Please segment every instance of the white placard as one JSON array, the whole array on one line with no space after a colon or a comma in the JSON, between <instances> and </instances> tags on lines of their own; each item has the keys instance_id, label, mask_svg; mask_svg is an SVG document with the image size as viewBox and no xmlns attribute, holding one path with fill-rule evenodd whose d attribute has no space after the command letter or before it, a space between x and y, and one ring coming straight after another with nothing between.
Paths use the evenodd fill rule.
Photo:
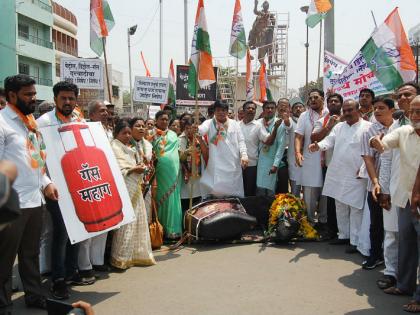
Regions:
<instances>
[{"instance_id":1,"label":"white placard","mask_svg":"<svg viewBox=\"0 0 420 315\"><path fill-rule=\"evenodd\" d=\"M167 100L169 85L169 79L165 78L143 77L137 76L135 78L133 96L133 100L137 102L146 102L151 103L166 104Z\"/></svg>"},{"instance_id":2,"label":"white placard","mask_svg":"<svg viewBox=\"0 0 420 315\"><path fill-rule=\"evenodd\" d=\"M104 89L103 73L104 74L103 68L103 64L102 60L98 59L67 58L61 58L60 71L60 79L63 81L67 81L76 84L79 88L88 89Z\"/></svg>"},{"instance_id":3,"label":"white placard","mask_svg":"<svg viewBox=\"0 0 420 315\"><path fill-rule=\"evenodd\" d=\"M161 110L160 106L152 105L150 105L148 109L148 118L151 119L155 119L155 116L157 112Z\"/></svg>"},{"instance_id":4,"label":"white placard","mask_svg":"<svg viewBox=\"0 0 420 315\"><path fill-rule=\"evenodd\" d=\"M134 221L135 217L131 202L123 177L107 137L100 122L91 123L72 123L61 125L53 125L40 128L46 147L48 171L52 181L57 187L59 194L59 204L68 235L72 244L77 243ZM80 146L80 136L78 142L76 132L72 130L64 131L62 129L76 125L88 127L80 130L84 145ZM87 189L78 190L74 188L81 185ZM81 151L80 150L81 146L87 146ZM93 232L88 230L99 230Z\"/></svg>"}]
</instances>

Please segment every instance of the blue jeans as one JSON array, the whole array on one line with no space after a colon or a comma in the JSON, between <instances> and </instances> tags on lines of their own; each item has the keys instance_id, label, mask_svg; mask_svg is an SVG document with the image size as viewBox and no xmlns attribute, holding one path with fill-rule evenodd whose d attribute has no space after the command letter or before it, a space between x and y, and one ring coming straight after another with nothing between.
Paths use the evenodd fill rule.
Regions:
<instances>
[{"instance_id":1,"label":"blue jeans","mask_svg":"<svg viewBox=\"0 0 420 315\"><path fill-rule=\"evenodd\" d=\"M53 281L71 276L77 271L78 265L78 244L71 245L59 206L58 202L47 199L46 201L47 210L50 212L53 226L52 257L51 264L51 276Z\"/></svg>"}]
</instances>

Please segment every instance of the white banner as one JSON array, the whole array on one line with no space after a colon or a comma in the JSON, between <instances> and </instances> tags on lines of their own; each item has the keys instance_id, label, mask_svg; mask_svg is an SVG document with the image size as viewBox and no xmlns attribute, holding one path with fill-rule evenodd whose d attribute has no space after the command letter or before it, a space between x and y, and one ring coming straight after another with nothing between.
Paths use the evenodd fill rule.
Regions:
<instances>
[{"instance_id":1,"label":"white banner","mask_svg":"<svg viewBox=\"0 0 420 315\"><path fill-rule=\"evenodd\" d=\"M325 93L332 88L333 84L331 84L331 80L337 79L339 76L344 70L348 64L348 63L341 59L335 55L328 51L324 51L324 66L323 85L323 89Z\"/></svg>"},{"instance_id":2,"label":"white banner","mask_svg":"<svg viewBox=\"0 0 420 315\"><path fill-rule=\"evenodd\" d=\"M167 104L167 99L169 86L169 82L168 78L141 77L137 76L135 78L133 96L133 100L137 102L143 102L163 104Z\"/></svg>"},{"instance_id":3,"label":"white banner","mask_svg":"<svg viewBox=\"0 0 420 315\"><path fill-rule=\"evenodd\" d=\"M155 116L157 112L161 110L160 106L152 105L150 107L149 105L148 112L148 118L153 119L155 119Z\"/></svg>"},{"instance_id":4,"label":"white banner","mask_svg":"<svg viewBox=\"0 0 420 315\"><path fill-rule=\"evenodd\" d=\"M135 216L127 189L119 167L101 123L96 122L92 123L72 123L60 125L48 126L40 129L46 145L48 171L53 182L57 187L59 194L59 204L69 238L72 244L77 243L129 223L135 220Z\"/></svg>"},{"instance_id":5,"label":"white banner","mask_svg":"<svg viewBox=\"0 0 420 315\"><path fill-rule=\"evenodd\" d=\"M104 84L103 75L104 73L103 68L103 64L102 60L98 59L67 58L61 58L60 71L60 79L63 81L67 81L76 84L79 88L88 89L104 89Z\"/></svg>"},{"instance_id":6,"label":"white banner","mask_svg":"<svg viewBox=\"0 0 420 315\"><path fill-rule=\"evenodd\" d=\"M332 84L334 92L341 94L344 99L359 99L359 93L362 89L367 88L371 89L376 95L381 95L389 93L389 92L381 82L377 78L374 73L369 67L361 51L357 54L345 69L338 77L330 79L330 83Z\"/></svg>"}]
</instances>

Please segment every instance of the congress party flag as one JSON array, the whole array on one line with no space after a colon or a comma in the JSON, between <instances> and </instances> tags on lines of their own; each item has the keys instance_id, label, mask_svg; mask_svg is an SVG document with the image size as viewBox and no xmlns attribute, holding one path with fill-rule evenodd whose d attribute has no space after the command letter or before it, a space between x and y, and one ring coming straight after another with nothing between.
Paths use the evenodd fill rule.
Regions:
<instances>
[{"instance_id":1,"label":"congress party flag","mask_svg":"<svg viewBox=\"0 0 420 315\"><path fill-rule=\"evenodd\" d=\"M103 38L108 36L109 32L113 28L115 24L114 19L107 0L91 0L90 5L90 46L93 51L100 57L103 53Z\"/></svg>"},{"instance_id":2,"label":"congress party flag","mask_svg":"<svg viewBox=\"0 0 420 315\"><path fill-rule=\"evenodd\" d=\"M375 31L339 77L337 80L330 80L334 86L334 90L338 93L342 94L344 98L357 98L359 91L363 88L370 88L378 95L390 93L401 84L406 82L413 81L416 76L416 63L397 9L396 7L391 13L384 22Z\"/></svg>"},{"instance_id":3,"label":"congress party flag","mask_svg":"<svg viewBox=\"0 0 420 315\"><path fill-rule=\"evenodd\" d=\"M267 74L266 69L265 62L263 61L260 68L259 75L260 95L260 100L261 102L268 101L273 101L273 99L270 88L269 87L269 83Z\"/></svg>"},{"instance_id":4,"label":"congress party flag","mask_svg":"<svg viewBox=\"0 0 420 315\"><path fill-rule=\"evenodd\" d=\"M169 83L168 100L168 104L173 106L174 108L176 104L175 85L176 87L175 78L175 77L173 61L171 58L169 73L168 78Z\"/></svg>"},{"instance_id":5,"label":"congress party flag","mask_svg":"<svg viewBox=\"0 0 420 315\"><path fill-rule=\"evenodd\" d=\"M235 5L232 24L230 43L230 47L229 52L231 56L241 59L245 57L246 51L246 39L244 26L242 17L240 0L236 0Z\"/></svg>"},{"instance_id":6,"label":"congress party flag","mask_svg":"<svg viewBox=\"0 0 420 315\"><path fill-rule=\"evenodd\" d=\"M326 14L332 7L332 6L329 0L311 0L311 2L309 6L309 9L307 14L306 23L309 27L313 28L324 18Z\"/></svg>"},{"instance_id":7,"label":"congress party flag","mask_svg":"<svg viewBox=\"0 0 420 315\"><path fill-rule=\"evenodd\" d=\"M210 45L210 39L208 31L203 0L199 0L196 15L191 51L191 56L189 62L188 90L190 95L196 96L198 86L201 88L207 87L216 81L215 75L212 62L212 57Z\"/></svg>"},{"instance_id":8,"label":"congress party flag","mask_svg":"<svg viewBox=\"0 0 420 315\"><path fill-rule=\"evenodd\" d=\"M145 68L146 73L146 77L151 77L151 74L147 66L142 50L140 53L142 62Z\"/></svg>"},{"instance_id":9,"label":"congress party flag","mask_svg":"<svg viewBox=\"0 0 420 315\"><path fill-rule=\"evenodd\" d=\"M255 100L254 85L254 80L252 67L250 50L248 49L247 48L246 55L246 99L247 101L251 101Z\"/></svg>"}]
</instances>

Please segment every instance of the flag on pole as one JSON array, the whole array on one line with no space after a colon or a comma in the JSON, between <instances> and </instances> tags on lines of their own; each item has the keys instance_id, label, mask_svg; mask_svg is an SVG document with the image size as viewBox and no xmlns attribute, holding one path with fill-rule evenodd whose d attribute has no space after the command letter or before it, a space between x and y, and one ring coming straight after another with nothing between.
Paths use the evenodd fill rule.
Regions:
<instances>
[{"instance_id":1,"label":"flag on pole","mask_svg":"<svg viewBox=\"0 0 420 315\"><path fill-rule=\"evenodd\" d=\"M93 51L100 57L103 53L103 45L102 38L107 37L110 31L115 25L114 19L107 0L91 0L90 5L90 46Z\"/></svg>"},{"instance_id":2,"label":"flag on pole","mask_svg":"<svg viewBox=\"0 0 420 315\"><path fill-rule=\"evenodd\" d=\"M146 77L151 77L151 74L147 66L145 59L143 55L143 52L142 51L140 52L142 61L146 71Z\"/></svg>"},{"instance_id":3,"label":"flag on pole","mask_svg":"<svg viewBox=\"0 0 420 315\"><path fill-rule=\"evenodd\" d=\"M247 101L251 101L255 100L254 85L253 71L252 69L251 56L250 51L248 48L246 51L246 99Z\"/></svg>"},{"instance_id":4,"label":"flag on pole","mask_svg":"<svg viewBox=\"0 0 420 315\"><path fill-rule=\"evenodd\" d=\"M345 98L357 98L359 89L365 88L369 88L373 90L376 95L388 94L403 83L413 81L416 76L416 63L397 9L396 7L390 14L383 23L376 29L368 40L357 54L336 80L330 80L334 85L334 90Z\"/></svg>"},{"instance_id":5,"label":"flag on pole","mask_svg":"<svg viewBox=\"0 0 420 315\"><path fill-rule=\"evenodd\" d=\"M260 95L260 100L261 102L268 101L273 101L273 98L269 87L269 83L267 74L266 69L265 62L263 61L260 68L259 75Z\"/></svg>"},{"instance_id":6,"label":"flag on pole","mask_svg":"<svg viewBox=\"0 0 420 315\"><path fill-rule=\"evenodd\" d=\"M332 7L332 6L329 0L311 0L311 2L309 6L309 9L307 14L306 23L309 27L313 28L324 18L326 14Z\"/></svg>"},{"instance_id":7,"label":"flag on pole","mask_svg":"<svg viewBox=\"0 0 420 315\"><path fill-rule=\"evenodd\" d=\"M175 79L175 74L174 69L173 60L171 59L168 78L169 82L168 101L168 105L170 105L174 107L176 106L176 102L175 87L176 86Z\"/></svg>"},{"instance_id":8,"label":"flag on pole","mask_svg":"<svg viewBox=\"0 0 420 315\"><path fill-rule=\"evenodd\" d=\"M382 25L378 27L367 42L361 49L362 54L368 65L380 82L390 91L402 84L402 83L414 80L416 76L416 63L397 9L396 7L390 14Z\"/></svg>"},{"instance_id":9,"label":"flag on pole","mask_svg":"<svg viewBox=\"0 0 420 315\"><path fill-rule=\"evenodd\" d=\"M234 57L241 59L245 57L246 51L246 42L245 31L242 17L240 0L236 0L235 5L232 24L230 43L230 48L229 53Z\"/></svg>"},{"instance_id":10,"label":"flag on pole","mask_svg":"<svg viewBox=\"0 0 420 315\"><path fill-rule=\"evenodd\" d=\"M216 81L212 61L209 33L208 33L203 0L199 0L196 14L194 31L191 50L191 56L189 62L188 90L190 95L196 96L196 95L198 89L197 82L200 88L203 88L210 85Z\"/></svg>"}]
</instances>

